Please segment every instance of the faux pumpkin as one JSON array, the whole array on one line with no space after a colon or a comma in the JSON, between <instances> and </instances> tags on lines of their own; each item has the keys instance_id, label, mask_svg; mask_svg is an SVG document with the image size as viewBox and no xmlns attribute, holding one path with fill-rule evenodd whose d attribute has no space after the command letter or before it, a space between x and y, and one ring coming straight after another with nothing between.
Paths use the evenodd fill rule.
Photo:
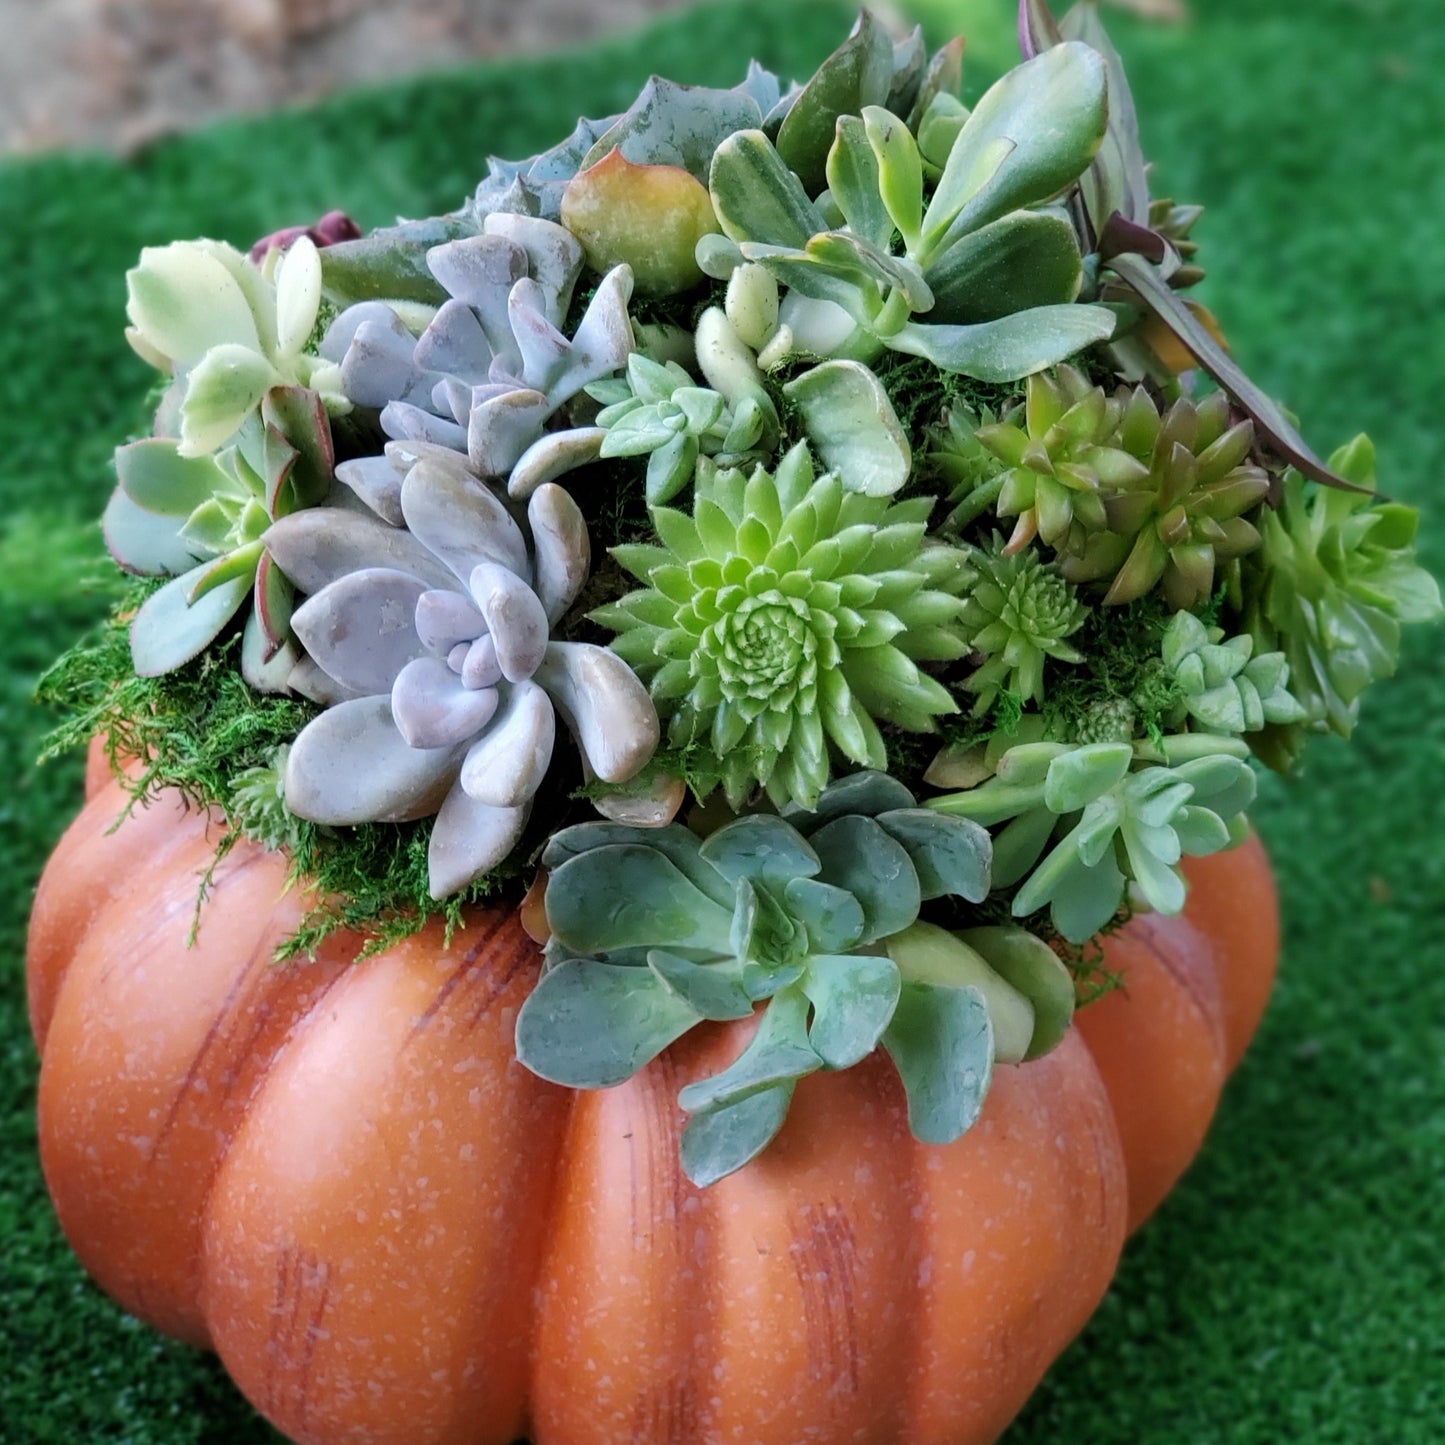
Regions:
<instances>
[{"instance_id":1,"label":"faux pumpkin","mask_svg":"<svg viewBox=\"0 0 1445 1445\"><path fill-rule=\"evenodd\" d=\"M910 1136L897 1077L880 1054L854 1070L804 1079L782 1136L758 1161L701 1192L678 1169L678 1086L739 1052L746 1024L699 1029L624 1086L574 1095L531 1076L513 1058L512 1025L537 969L537 952L512 912L477 913L449 951L433 931L353 965L354 939L334 938L314 964L277 968L271 951L302 914L279 857L242 843L222 862L191 948L196 878L215 846L205 817L164 799L111 830L125 794L93 766L90 801L52 856L34 907L28 965L32 1022L43 1053L39 1112L45 1173L66 1234L99 1284L126 1308L175 1337L216 1350L250 1401L303 1445L503 1445L525 1434L541 1445L795 1445L804 1441L971 1445L995 1440L1107 1290L1126 1234L1154 1209L1197 1152L1226 1076L1253 1032L1269 992L1279 941L1273 882L1259 841L1187 866L1194 889L1183 917L1142 917L1108 940L1106 964L1125 986L1080 1013L1077 1030L1049 1057L998 1071L982 1122L953 1146L927 1147Z\"/></svg>"}]
</instances>

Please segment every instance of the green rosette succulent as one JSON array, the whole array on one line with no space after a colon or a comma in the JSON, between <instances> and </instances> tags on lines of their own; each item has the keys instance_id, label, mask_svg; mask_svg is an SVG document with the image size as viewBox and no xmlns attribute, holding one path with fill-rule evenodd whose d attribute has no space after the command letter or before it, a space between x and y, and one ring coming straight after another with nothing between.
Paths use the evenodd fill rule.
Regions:
<instances>
[{"instance_id":1,"label":"green rosette succulent","mask_svg":"<svg viewBox=\"0 0 1445 1445\"><path fill-rule=\"evenodd\" d=\"M962 620L973 650L987 655L982 665L970 676L965 688L976 695L975 716L986 712L1004 691L1029 704L1043 701L1045 659L1072 664L1084 662L1084 655L1065 640L1085 623L1087 612L1072 586L1032 551L1009 556L1001 554L1001 539L996 538L993 550L973 549L971 556L978 573L968 592Z\"/></svg>"},{"instance_id":2,"label":"green rosette succulent","mask_svg":"<svg viewBox=\"0 0 1445 1445\"><path fill-rule=\"evenodd\" d=\"M680 1144L683 1168L698 1184L710 1184L754 1158L781 1129L799 1079L821 1070L850 1068L883 1044L904 1078L914 1131L931 1143L956 1139L977 1120L995 1060L1015 1061L1047 1051L1065 1032L1074 1001L1068 974L1044 944L1021 929L988 929L961 939L917 920L924 902L947 897L980 902L989 891L989 835L976 823L920 809L905 786L885 775L861 772L828 788L813 812L740 817L704 839L679 824L656 830L588 823L556 834L546 849L547 968L517 1018L517 1056L540 1076L571 1087L606 1087L623 1081L702 1021L747 1019L764 1004L756 1031L733 1065L683 1088L678 1101L692 1116Z\"/></svg>"},{"instance_id":3,"label":"green rosette succulent","mask_svg":"<svg viewBox=\"0 0 1445 1445\"><path fill-rule=\"evenodd\" d=\"M1226 640L1223 629L1210 628L1192 614L1180 611L1170 623L1163 640L1163 660L1181 696L1170 722L1177 726L1188 720L1204 731L1228 735L1256 732L1270 725L1289 725L1305 720L1305 709L1288 689L1289 665L1282 651L1256 653L1254 638L1246 634Z\"/></svg>"},{"instance_id":4,"label":"green rosette succulent","mask_svg":"<svg viewBox=\"0 0 1445 1445\"><path fill-rule=\"evenodd\" d=\"M765 433L765 414L754 398L744 398L734 409L721 394L698 385L683 367L672 361L660 362L635 351L628 360L626 376L589 385L588 394L605 405L594 424L607 432L598 452L602 458L647 456L646 494L649 505L658 506L671 500L690 483L701 455L713 457L720 466L740 466L759 458L754 453Z\"/></svg>"},{"instance_id":5,"label":"green rosette succulent","mask_svg":"<svg viewBox=\"0 0 1445 1445\"><path fill-rule=\"evenodd\" d=\"M921 468L930 481L944 490L950 509L940 529L957 535L996 505L1007 467L976 435L981 428L996 425L1000 418L988 408L975 409L957 401L947 408L941 424L929 430Z\"/></svg>"},{"instance_id":6,"label":"green rosette succulent","mask_svg":"<svg viewBox=\"0 0 1445 1445\"><path fill-rule=\"evenodd\" d=\"M675 748L706 747L714 755L729 803L739 809L760 784L774 804L814 805L831 775L830 748L860 766L882 769L887 761L880 721L913 732L932 732L938 718L959 710L947 690L917 664L956 659L966 651L959 596L970 574L962 551L927 541L928 498L897 502L848 490L838 474L816 476L806 445L799 443L770 472L702 468L693 516L665 507L652 512L661 545L623 545L612 554L647 587L593 613L594 619L619 633L612 647L648 682Z\"/></svg>"},{"instance_id":7,"label":"green rosette succulent","mask_svg":"<svg viewBox=\"0 0 1445 1445\"><path fill-rule=\"evenodd\" d=\"M1289 662L1291 691L1305 708L1308 723L1348 736L1354 728L1362 692L1372 682L1395 673L1402 625L1438 619L1442 610L1438 582L1415 561L1414 545L1419 512L1404 504L1375 500L1376 463L1373 445L1363 434L1331 457L1331 468L1366 490L1354 492L1311 487L1296 471L1286 472L1280 506L1262 519L1263 546L1245 569L1246 612L1250 632L1260 650L1278 648Z\"/></svg>"},{"instance_id":8,"label":"green rosette succulent","mask_svg":"<svg viewBox=\"0 0 1445 1445\"><path fill-rule=\"evenodd\" d=\"M1028 379L1025 403L996 424L978 427L974 438L1006 468L1000 481L987 477L977 485L994 504L1000 517L1017 519L1007 548L1019 552L1038 537L1064 559L1082 557L1107 528L1104 494L1147 477L1147 468L1118 444L1123 405L1073 366L1063 365L1052 375L1040 373ZM970 513L979 510L974 492L959 501Z\"/></svg>"},{"instance_id":9,"label":"green rosette succulent","mask_svg":"<svg viewBox=\"0 0 1445 1445\"><path fill-rule=\"evenodd\" d=\"M1255 777L1245 760L1249 750L1238 740L1191 734L1165 739L1163 749L1123 742L1076 745L1046 742L1020 743L1003 753L992 776L973 788L930 800L929 807L952 816L968 817L988 827L1006 824L994 839L993 887L1016 888L1011 905L1013 916L1025 919L1048 907L1054 927L1070 942L1084 944L1117 915L1131 883L1148 906L1167 915L1181 911L1187 886L1178 865L1182 855L1207 856L1242 840L1243 813L1256 795Z\"/></svg>"}]
</instances>

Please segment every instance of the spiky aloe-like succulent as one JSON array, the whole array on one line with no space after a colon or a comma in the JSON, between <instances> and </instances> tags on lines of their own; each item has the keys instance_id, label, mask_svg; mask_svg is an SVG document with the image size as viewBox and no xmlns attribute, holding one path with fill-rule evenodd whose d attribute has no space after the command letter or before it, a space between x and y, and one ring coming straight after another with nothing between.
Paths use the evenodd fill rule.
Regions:
<instances>
[{"instance_id":1,"label":"spiky aloe-like succulent","mask_svg":"<svg viewBox=\"0 0 1445 1445\"><path fill-rule=\"evenodd\" d=\"M1437 581L1415 562L1414 545L1419 513L1405 504L1377 502L1372 495L1376 481L1375 452L1369 438L1361 436L1331 457L1331 467L1366 491L1356 492L1309 487L1299 473L1287 472L1280 507L1263 517L1263 549L1249 560L1246 578L1249 629L1260 649L1281 649L1289 663L1291 691L1305 707L1310 722L1346 736L1354 729L1361 693L1373 681L1396 671L1402 625L1440 617L1441 599Z\"/></svg>"},{"instance_id":2,"label":"spiky aloe-like succulent","mask_svg":"<svg viewBox=\"0 0 1445 1445\"><path fill-rule=\"evenodd\" d=\"M646 690L618 655L591 644L551 642L549 629L571 604L588 576L588 536L577 505L553 483L538 488L529 503L527 536L498 498L449 451L429 447L406 467L393 495L372 480L357 490L394 501L403 527L351 510L318 507L277 522L266 537L281 566L309 596L292 619L310 670L295 683L331 705L299 733L285 765L287 807L300 816L332 826L437 816L429 839L430 888L437 899L455 892L504 860L516 845L552 758L558 711L572 730L588 768L604 782L626 782L648 762L658 742L658 720Z\"/></svg>"},{"instance_id":3,"label":"spiky aloe-like succulent","mask_svg":"<svg viewBox=\"0 0 1445 1445\"><path fill-rule=\"evenodd\" d=\"M628 360L626 377L595 383L588 388L589 395L605 405L594 423L607 432L598 453L603 457L647 456L646 494L649 505L658 506L674 498L692 479L699 457L706 454L722 466L739 466L756 459L750 455L763 436L767 419L756 399L746 396L734 410L721 394L698 385L685 369L674 362L660 362L635 351Z\"/></svg>"},{"instance_id":4,"label":"spiky aloe-like succulent","mask_svg":"<svg viewBox=\"0 0 1445 1445\"><path fill-rule=\"evenodd\" d=\"M1170 607L1191 611L1208 598L1215 585L1218 563L1244 556L1259 546L1260 533L1246 515L1256 510L1269 491L1269 478L1263 468L1249 460L1254 442L1254 425L1246 419L1231 426L1229 397L1217 391L1198 404L1181 397L1161 416L1157 404L1142 386L1130 394L1120 423L1119 446L1146 465L1147 473L1110 488L1105 501L1110 536L1092 536L1081 554L1061 562L1064 572L1078 580L1112 577L1104 602L1117 605L1138 599L1158 586Z\"/></svg>"},{"instance_id":5,"label":"spiky aloe-like succulent","mask_svg":"<svg viewBox=\"0 0 1445 1445\"><path fill-rule=\"evenodd\" d=\"M673 746L704 745L716 756L729 802L740 808L759 784L776 804L813 805L831 775L830 747L861 767L887 767L880 720L913 732L932 732L938 717L958 710L945 688L918 668L918 662L954 659L966 651L959 620L968 567L963 552L925 541L929 499L892 501L848 491L838 474L816 475L807 447L799 442L772 472L704 469L697 484L694 516L660 507L652 515L663 546L627 545L613 550L619 562L648 586L593 614L619 634L613 648L644 677L665 716Z\"/></svg>"},{"instance_id":6,"label":"spiky aloe-like succulent","mask_svg":"<svg viewBox=\"0 0 1445 1445\"><path fill-rule=\"evenodd\" d=\"M979 428L998 424L999 418L989 407L975 410L962 402L953 402L946 411L941 424L928 430L923 467L930 479L948 490L944 493L950 506L941 529L956 535L996 505L1007 467L977 438Z\"/></svg>"},{"instance_id":7,"label":"spiky aloe-like succulent","mask_svg":"<svg viewBox=\"0 0 1445 1445\"><path fill-rule=\"evenodd\" d=\"M1225 641L1224 629L1209 628L1191 613L1179 612L1171 622L1163 638L1163 659L1181 696L1171 723L1177 726L1188 718L1207 731L1228 735L1259 731L1268 725L1288 725L1305 720L1305 709L1288 689L1289 667L1283 652L1256 652L1254 638L1244 634Z\"/></svg>"},{"instance_id":8,"label":"spiky aloe-like succulent","mask_svg":"<svg viewBox=\"0 0 1445 1445\"><path fill-rule=\"evenodd\" d=\"M1147 476L1145 465L1120 447L1118 436L1124 403L1094 384L1076 367L1063 364L1052 375L1040 373L1028 378L1025 403L1000 421L975 430L976 440L1007 468L1001 479L985 478L978 485L994 503L1000 517L1017 519L1007 549L1020 552L1037 536L1064 559L1082 556L1093 539L1104 533L1108 524L1103 495ZM959 501L971 511L978 505L972 493Z\"/></svg>"},{"instance_id":9,"label":"spiky aloe-like succulent","mask_svg":"<svg viewBox=\"0 0 1445 1445\"><path fill-rule=\"evenodd\" d=\"M1067 1027L1073 996L1067 973L1044 945L1021 930L983 930L973 946L916 920L925 900L950 896L976 902L988 895L988 836L979 825L920 809L904 785L881 774L862 772L825 790L815 812L741 817L703 840L678 824L657 831L589 823L556 834L545 852L549 966L517 1019L518 1056L541 1076L575 1087L604 1087L623 1081L703 1019L743 1019L767 1003L751 1042L729 1069L683 1088L678 1101L692 1116L681 1143L683 1167L703 1185L739 1168L763 1149L782 1126L798 1080L819 1070L850 1068L883 1043L905 1080L914 1132L933 1143L955 1139L977 1119L995 1058L1014 1062L1052 1048Z\"/></svg>"},{"instance_id":10,"label":"spiky aloe-like succulent","mask_svg":"<svg viewBox=\"0 0 1445 1445\"><path fill-rule=\"evenodd\" d=\"M264 396L257 414L246 419L232 441L216 455L190 456L177 438L159 435L119 447L114 458L119 483L104 514L103 529L109 550L122 567L139 574L174 577L144 602L131 623L132 660L139 676L157 676L173 670L200 654L248 604L240 660L246 681L261 691L283 692L298 655L290 625L294 591L266 549L265 534L275 520L323 501L332 485L334 454L327 414L318 394L299 387L275 387Z\"/></svg>"},{"instance_id":11,"label":"spiky aloe-like succulent","mask_svg":"<svg viewBox=\"0 0 1445 1445\"><path fill-rule=\"evenodd\" d=\"M986 654L986 659L965 684L969 692L977 694L976 715L988 711L1001 692L1009 692L1027 703L1043 701L1045 659L1072 664L1084 662L1084 656L1066 641L1085 622L1087 614L1073 587L1031 550L1011 556L1001 554L1001 539L996 538L992 550L973 548L970 555L977 574L968 591L962 621L972 650Z\"/></svg>"},{"instance_id":12,"label":"spiky aloe-like succulent","mask_svg":"<svg viewBox=\"0 0 1445 1445\"><path fill-rule=\"evenodd\" d=\"M265 395L276 387L304 387L316 392L333 415L350 409L335 364L310 350L321 302L322 274L317 246L303 235L285 251L271 250L259 266L229 245L203 239L142 250L140 264L128 273L127 338L139 355L163 372L175 375L180 394L178 448L182 457L199 458L223 448L258 410Z\"/></svg>"},{"instance_id":13,"label":"spiky aloe-like succulent","mask_svg":"<svg viewBox=\"0 0 1445 1445\"><path fill-rule=\"evenodd\" d=\"M1018 744L1001 756L993 776L974 788L931 800L927 806L989 826L1007 824L994 839L994 887L1018 887L1010 907L1021 919L1049 907L1054 926L1070 942L1085 943L1116 915L1131 881L1152 909L1171 914L1181 910L1187 886L1177 866L1182 855L1206 856L1240 841L1243 813L1255 796L1255 775L1244 760L1249 750L1237 740L1192 734L1164 740L1163 763L1146 762L1140 747L1121 742L1077 746L1046 742Z\"/></svg>"},{"instance_id":14,"label":"spiky aloe-like succulent","mask_svg":"<svg viewBox=\"0 0 1445 1445\"><path fill-rule=\"evenodd\" d=\"M627 309L633 282L627 266L614 267L601 281L571 339L560 331L583 263L583 247L563 226L529 216L489 216L482 234L445 242L425 251L425 266L449 298L434 312L373 301L358 303L342 313L329 329L322 349L341 363L342 385L353 402L380 410L382 428L394 439L433 443L465 454L477 476L506 477L543 433L552 417L587 385L621 369L634 347ZM577 438L571 434L559 445L572 465ZM602 435L594 429L587 436L593 458ZM419 320L425 324L418 337L410 327Z\"/></svg>"}]
</instances>

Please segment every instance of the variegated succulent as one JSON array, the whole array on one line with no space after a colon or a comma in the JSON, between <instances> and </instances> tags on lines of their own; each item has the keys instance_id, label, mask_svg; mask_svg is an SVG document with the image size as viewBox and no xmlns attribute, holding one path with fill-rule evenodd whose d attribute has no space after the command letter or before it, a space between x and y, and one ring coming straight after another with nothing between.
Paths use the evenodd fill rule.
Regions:
<instances>
[{"instance_id":1,"label":"variegated succulent","mask_svg":"<svg viewBox=\"0 0 1445 1445\"><path fill-rule=\"evenodd\" d=\"M552 483L538 488L528 505L526 533L495 494L451 451L429 445L413 458L398 447L405 471L392 494L402 526L357 511L321 508L295 514L274 525L265 538L284 570L309 596L292 619L309 661L295 685L330 705L299 733L286 764L286 803L298 816L333 825L437 816L430 835L430 883L434 898L454 893L505 859L517 843L552 757L558 712L570 728L591 773L608 782L625 782L648 762L658 742L658 719L644 687L618 655L591 644L551 641L550 628L570 606L588 575L589 547L586 524L568 495Z\"/></svg>"}]
</instances>

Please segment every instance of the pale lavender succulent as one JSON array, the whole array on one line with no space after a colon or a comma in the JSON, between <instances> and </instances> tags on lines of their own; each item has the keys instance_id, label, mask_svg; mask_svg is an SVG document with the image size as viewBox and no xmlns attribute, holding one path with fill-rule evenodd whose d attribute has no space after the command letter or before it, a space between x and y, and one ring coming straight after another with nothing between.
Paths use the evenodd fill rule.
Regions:
<instances>
[{"instance_id":1,"label":"pale lavender succulent","mask_svg":"<svg viewBox=\"0 0 1445 1445\"><path fill-rule=\"evenodd\" d=\"M296 815L333 826L435 816L429 854L431 892L440 899L504 861L522 835L533 799L551 763L558 712L573 734L590 774L613 784L631 780L656 751L660 725L646 689L616 653L590 644L551 641L551 626L567 611L588 576L589 542L584 518L567 493L553 483L537 487L527 507L525 532L500 498L454 453L431 444L392 443L388 456L344 464L339 475L372 510L324 508L298 513L273 527L266 538L281 567L309 597L293 616L293 628L309 655L290 679L294 688L329 706L297 736L284 776L287 804Z\"/></svg>"},{"instance_id":2,"label":"pale lavender succulent","mask_svg":"<svg viewBox=\"0 0 1445 1445\"><path fill-rule=\"evenodd\" d=\"M413 306L371 301L350 307L331 325L322 353L341 364L342 387L352 402L380 410L382 428L394 439L436 444L467 455L473 472L484 477L505 477L563 407L588 385L621 369L634 347L627 307L633 285L629 267L617 266L602 279L571 339L561 331L583 263L582 246L564 227L536 217L500 213L487 217L482 234L438 244L427 252L427 266L451 298L430 316ZM411 328L426 321L418 337Z\"/></svg>"}]
</instances>

